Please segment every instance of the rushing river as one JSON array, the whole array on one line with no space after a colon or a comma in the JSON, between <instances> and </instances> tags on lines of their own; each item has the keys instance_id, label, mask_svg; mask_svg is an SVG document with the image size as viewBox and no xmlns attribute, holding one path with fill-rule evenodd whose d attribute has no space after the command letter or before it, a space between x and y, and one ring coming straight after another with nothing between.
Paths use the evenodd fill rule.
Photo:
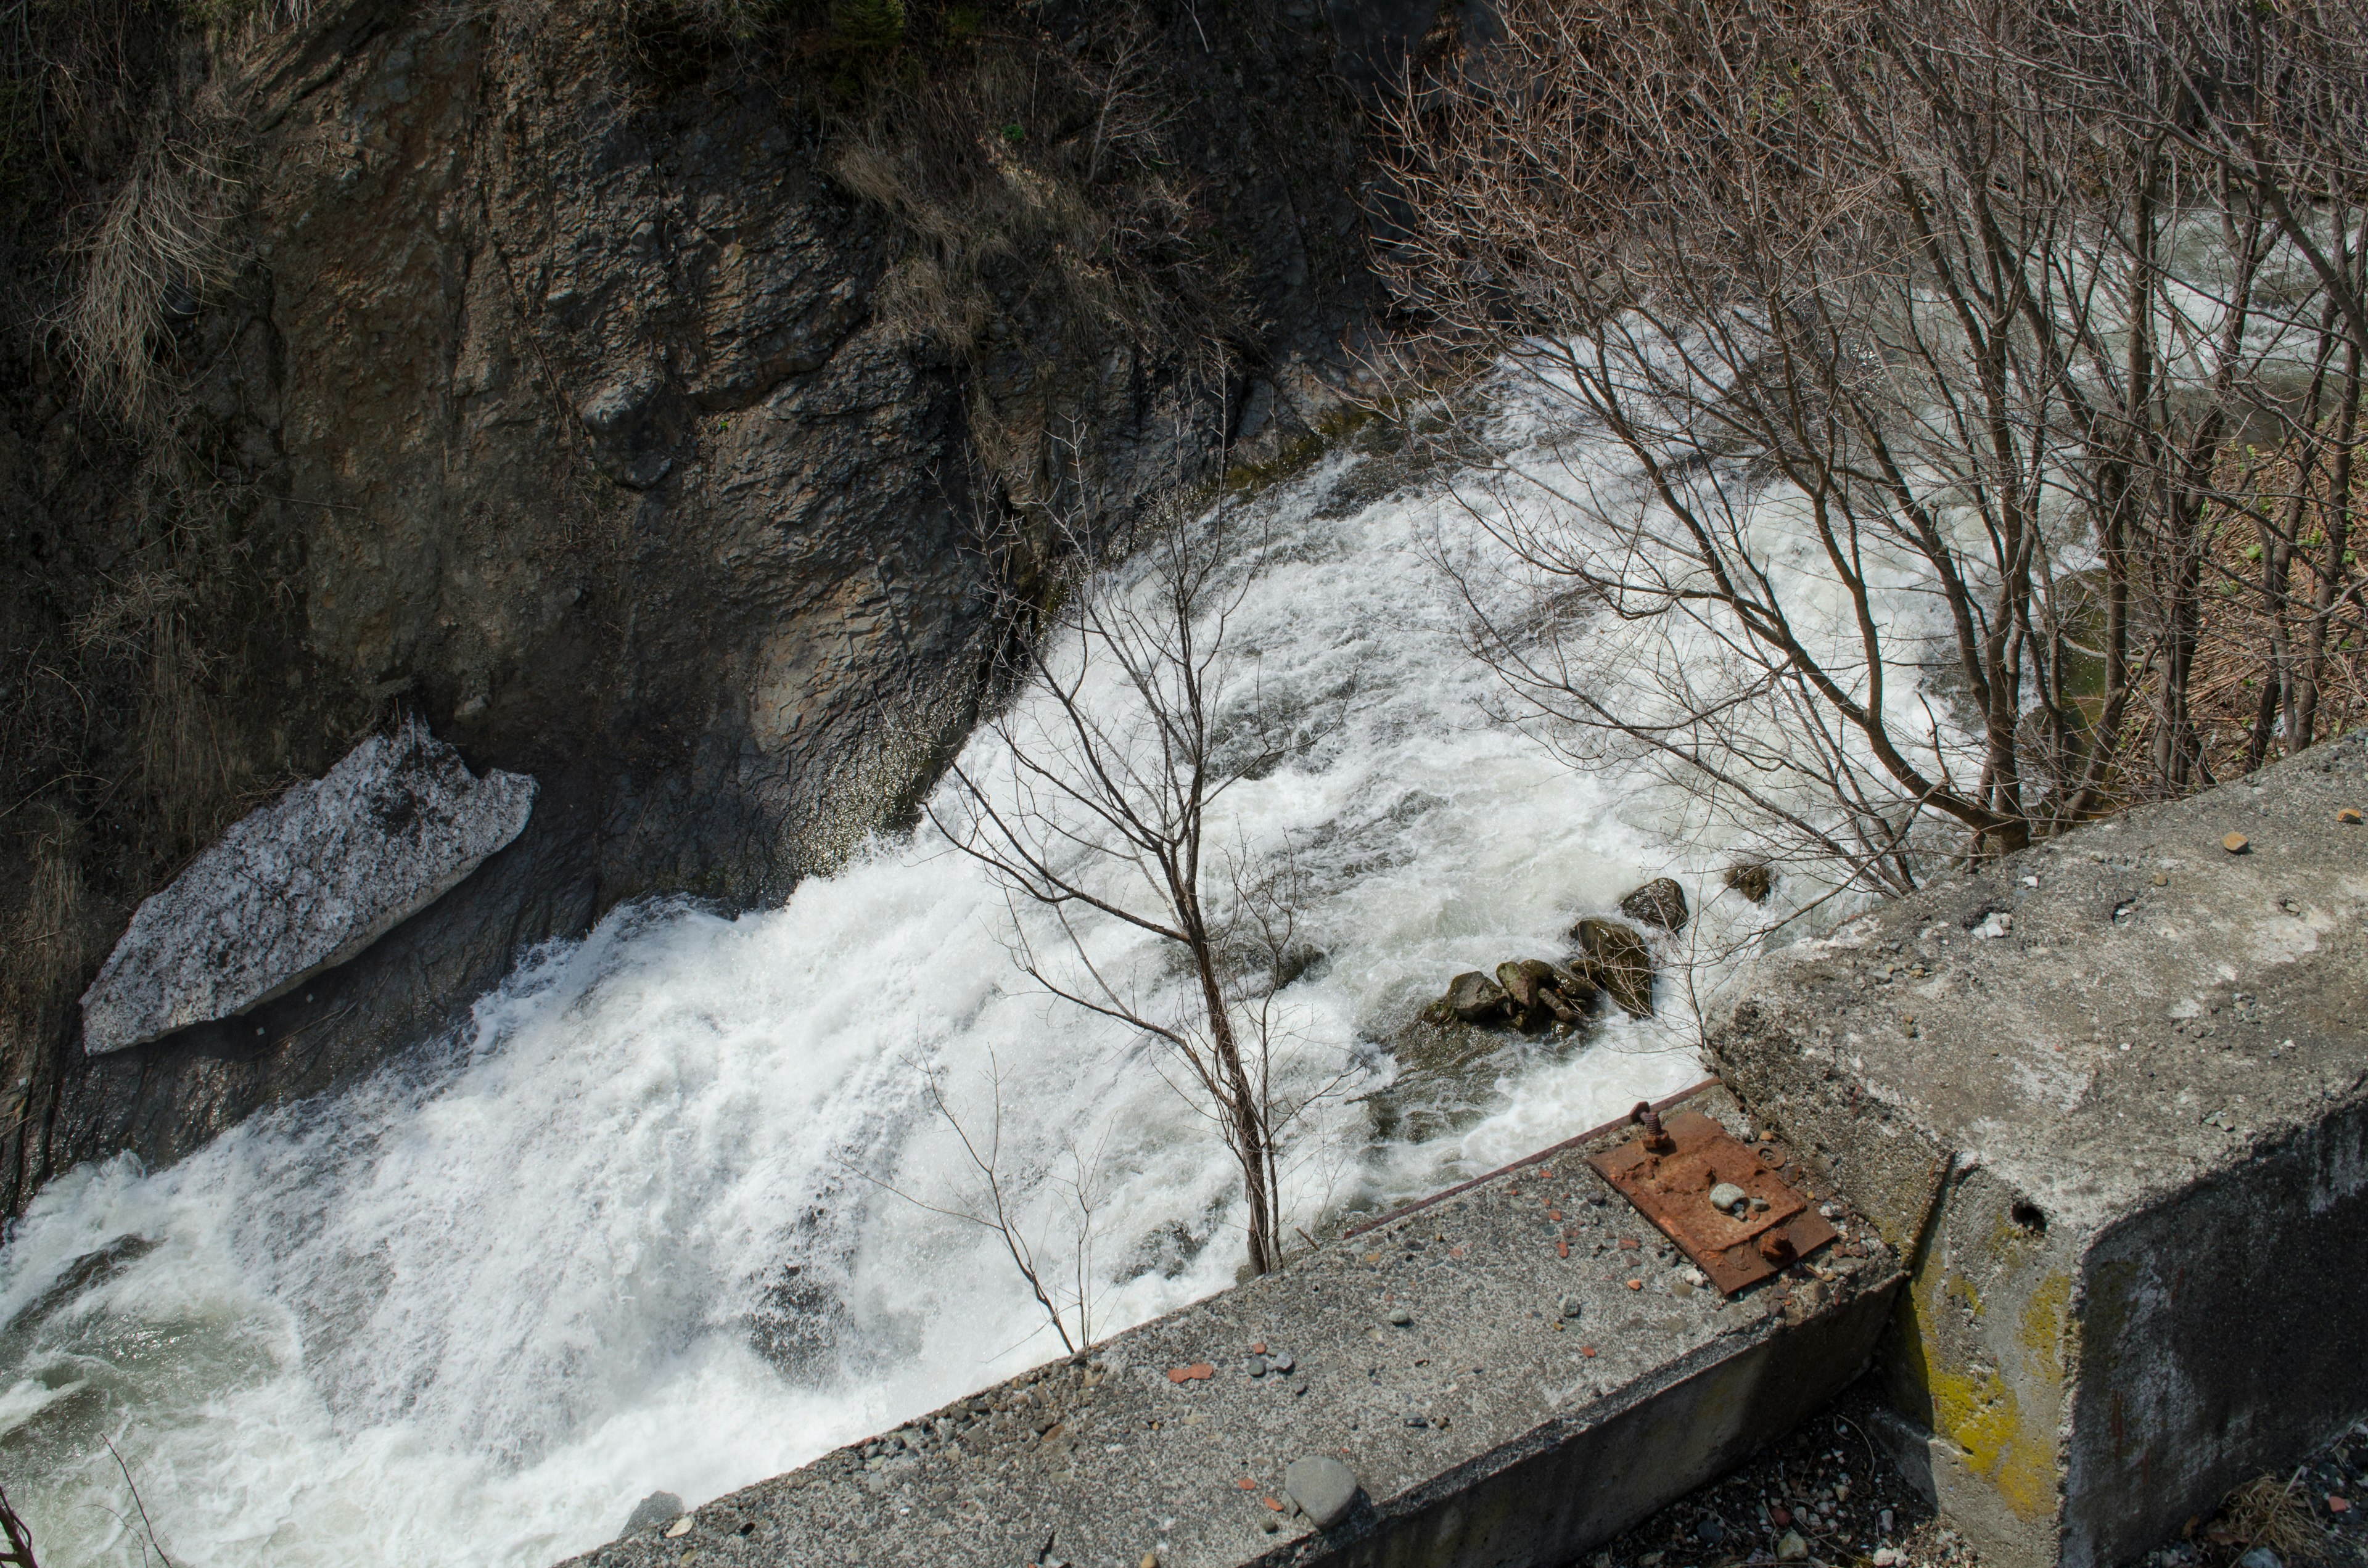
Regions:
<instances>
[{"instance_id":1,"label":"rushing river","mask_svg":"<svg viewBox=\"0 0 2368 1568\"><path fill-rule=\"evenodd\" d=\"M0 1256L0 1478L55 1564L137 1563L147 1544L127 1477L176 1564L548 1563L615 1535L638 1498L663 1487L696 1504L1061 1352L993 1234L941 1212L973 1197L973 1170L922 1091L929 1070L974 1131L1004 1105L1002 1164L1040 1233L1070 1268L1070 1179L1095 1194L1087 1280L1099 1335L1228 1285L1243 1257L1235 1176L1164 1059L1115 1025L1046 998L1014 970L1003 897L926 827L798 890L784 906L727 919L669 901L620 908L586 938L535 949L431 1061L243 1127L172 1169L146 1174L127 1159L77 1170L45 1189ZM1435 561L1486 544L1438 483L1375 483L1383 460L1343 454L1264 495L1283 540L1250 585L1232 635L1257 669L1262 710L1289 715L1291 760L1222 801L1229 842L1294 850L1310 892L1304 930L1325 956L1287 990L1295 1071L1349 1076L1308 1119L1288 1177L1292 1219L1308 1229L1502 1163L1699 1077L1690 989L1665 979L1656 1019L1607 1018L1566 1048L1539 1041L1388 1119L1365 1097L1393 1077L1386 1041L1456 971L1560 951L1560 933L1650 875L1679 875L1701 911L1688 938L1714 949L1747 913L1718 889L1725 846L1641 774L1577 771L1483 711L1495 690ZM1002 763L983 733L966 761L990 776ZM1110 962L1156 961L1104 931Z\"/></svg>"}]
</instances>

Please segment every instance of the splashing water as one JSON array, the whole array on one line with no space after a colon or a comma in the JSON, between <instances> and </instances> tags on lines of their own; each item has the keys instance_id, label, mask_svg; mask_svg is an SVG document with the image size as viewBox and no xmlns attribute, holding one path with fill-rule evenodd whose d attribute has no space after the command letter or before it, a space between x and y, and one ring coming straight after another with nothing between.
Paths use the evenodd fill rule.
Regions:
<instances>
[{"instance_id":1,"label":"splashing water","mask_svg":"<svg viewBox=\"0 0 2368 1568\"><path fill-rule=\"evenodd\" d=\"M1079 1278L1067 1171L1098 1195L1083 1272L1098 1336L1231 1284L1242 1253L1235 1173L1154 1049L1029 988L1005 949L1006 903L984 874L924 827L767 910L727 920L674 900L620 908L586 938L536 949L441 1052L321 1102L255 1119L171 1169L147 1175L127 1159L76 1170L44 1190L0 1256L0 1469L51 1561L131 1564L145 1553L127 1470L163 1546L178 1564L547 1563L615 1535L638 1497L662 1487L695 1502L784 1470L1061 1350L994 1235L939 1210L968 1202L975 1173L921 1092L929 1069L974 1135L1003 1108L1001 1162L1062 1278ZM1349 1091L1317 1108L1288 1176L1291 1214L1307 1227L1493 1167L1698 1078L1690 990L1665 979L1658 1018L1600 1020L1577 1043L1510 1047L1411 1142L1383 1130L1356 1096L1389 1079L1388 1040L1457 971L1561 951L1560 933L1649 875L1685 880L1708 948L1747 924L1685 802L1638 775L1577 773L1482 713L1494 677L1470 657L1433 556L1471 545L1478 530L1436 484L1367 501L1381 460L1343 454L1268 494L1284 548L1264 562L1233 624L1258 675L1260 712L1293 726L1292 760L1225 797L1224 832L1251 846L1292 844L1313 892L1304 926L1325 956L1288 989L1299 1070L1350 1069ZM998 766L984 734L965 765Z\"/></svg>"}]
</instances>

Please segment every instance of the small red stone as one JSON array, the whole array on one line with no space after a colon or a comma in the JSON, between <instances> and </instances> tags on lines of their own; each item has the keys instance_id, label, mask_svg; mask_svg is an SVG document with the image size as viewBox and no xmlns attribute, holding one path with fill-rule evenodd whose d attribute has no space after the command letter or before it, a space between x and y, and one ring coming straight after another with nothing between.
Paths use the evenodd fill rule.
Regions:
<instances>
[{"instance_id":1,"label":"small red stone","mask_svg":"<svg viewBox=\"0 0 2368 1568\"><path fill-rule=\"evenodd\" d=\"M1249 1348L1249 1354L1263 1355L1267 1353L1268 1346L1266 1342L1254 1342Z\"/></svg>"},{"instance_id":2,"label":"small red stone","mask_svg":"<svg viewBox=\"0 0 2368 1568\"><path fill-rule=\"evenodd\" d=\"M1780 1528L1789 1527L1793 1519L1789 1510L1782 1505L1777 1505L1770 1507L1770 1516L1771 1523Z\"/></svg>"},{"instance_id":3,"label":"small red stone","mask_svg":"<svg viewBox=\"0 0 2368 1568\"><path fill-rule=\"evenodd\" d=\"M1596 1348L1592 1345L1581 1346L1581 1356L1591 1359L1597 1356Z\"/></svg>"},{"instance_id":4,"label":"small red stone","mask_svg":"<svg viewBox=\"0 0 2368 1568\"><path fill-rule=\"evenodd\" d=\"M1631 1279L1626 1282L1626 1287L1633 1291L1640 1291L1643 1288L1643 1283L1641 1279Z\"/></svg>"},{"instance_id":5,"label":"small red stone","mask_svg":"<svg viewBox=\"0 0 2368 1568\"><path fill-rule=\"evenodd\" d=\"M2350 1510L2351 1505L2347 1498L2335 1494L2329 1494L2327 1498L2327 1506L2331 1513L2343 1513Z\"/></svg>"},{"instance_id":6,"label":"small red stone","mask_svg":"<svg viewBox=\"0 0 2368 1568\"><path fill-rule=\"evenodd\" d=\"M1617 1244L1622 1250L1640 1250L1641 1244L1639 1240L1630 1237L1622 1237Z\"/></svg>"},{"instance_id":7,"label":"small red stone","mask_svg":"<svg viewBox=\"0 0 2368 1568\"><path fill-rule=\"evenodd\" d=\"M1557 1253L1560 1257L1566 1259L1569 1255L1569 1247L1566 1240L1558 1239L1555 1244Z\"/></svg>"},{"instance_id":8,"label":"small red stone","mask_svg":"<svg viewBox=\"0 0 2368 1568\"><path fill-rule=\"evenodd\" d=\"M1261 1500L1268 1508L1278 1513L1283 1511L1283 1505L1275 1498L1269 1496Z\"/></svg>"},{"instance_id":9,"label":"small red stone","mask_svg":"<svg viewBox=\"0 0 2368 1568\"><path fill-rule=\"evenodd\" d=\"M1239 1478L1235 1483L1238 1488L1247 1491L1257 1491L1257 1484L1252 1478Z\"/></svg>"},{"instance_id":10,"label":"small red stone","mask_svg":"<svg viewBox=\"0 0 2368 1568\"><path fill-rule=\"evenodd\" d=\"M1463 1245L1458 1244L1451 1249L1449 1256L1452 1258L1460 1259L1465 1256L1466 1249Z\"/></svg>"},{"instance_id":11,"label":"small red stone","mask_svg":"<svg viewBox=\"0 0 2368 1568\"><path fill-rule=\"evenodd\" d=\"M1213 1378L1214 1369L1212 1365L1204 1362L1171 1369L1167 1374L1172 1383L1179 1384L1191 1381L1205 1381Z\"/></svg>"},{"instance_id":12,"label":"small red stone","mask_svg":"<svg viewBox=\"0 0 2368 1568\"><path fill-rule=\"evenodd\" d=\"M1559 1223L1563 1218L1563 1214L1561 1210L1550 1208L1545 1213L1550 1221Z\"/></svg>"}]
</instances>

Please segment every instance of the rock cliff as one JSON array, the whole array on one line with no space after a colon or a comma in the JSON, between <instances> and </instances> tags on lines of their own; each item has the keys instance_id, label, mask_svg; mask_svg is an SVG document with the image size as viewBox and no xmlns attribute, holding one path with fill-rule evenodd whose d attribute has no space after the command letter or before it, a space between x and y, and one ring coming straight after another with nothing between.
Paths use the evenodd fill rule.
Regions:
<instances>
[{"instance_id":1,"label":"rock cliff","mask_svg":"<svg viewBox=\"0 0 2368 1568\"><path fill-rule=\"evenodd\" d=\"M257 1108L332 1087L442 1028L532 940L578 930L620 898L679 891L735 903L775 895L906 812L973 722L997 638L978 605L979 528L1056 505L1106 516L1303 440L1350 367L1367 311L1358 90L1429 9L1159 4L925 6L889 0L309 0L39 7L48 35L11 45L5 263L16 298L0 381L0 713L1 1210L74 1162L122 1149L169 1161ZM471 768L532 775L541 788L526 830L453 892L349 961L244 1015L85 1059L75 1003L137 907L245 812L409 716L457 744ZM1025 548L993 557L1007 574L1041 571Z\"/></svg>"}]
</instances>

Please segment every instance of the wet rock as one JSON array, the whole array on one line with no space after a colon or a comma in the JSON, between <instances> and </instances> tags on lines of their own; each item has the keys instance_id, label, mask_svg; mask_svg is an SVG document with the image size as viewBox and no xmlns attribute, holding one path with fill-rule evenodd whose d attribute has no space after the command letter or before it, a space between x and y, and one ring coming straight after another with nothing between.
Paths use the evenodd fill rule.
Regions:
<instances>
[{"instance_id":1,"label":"wet rock","mask_svg":"<svg viewBox=\"0 0 2368 1568\"><path fill-rule=\"evenodd\" d=\"M1755 904L1764 903L1771 892L1775 878L1772 869L1764 862L1744 862L1729 867L1725 875L1725 885Z\"/></svg>"},{"instance_id":2,"label":"wet rock","mask_svg":"<svg viewBox=\"0 0 2368 1568\"><path fill-rule=\"evenodd\" d=\"M1649 948L1635 929L1618 922L1591 917L1580 920L1571 930L1569 938L1577 946L1585 974L1628 1013L1639 1018L1652 1014L1653 962Z\"/></svg>"},{"instance_id":3,"label":"wet rock","mask_svg":"<svg viewBox=\"0 0 2368 1568\"><path fill-rule=\"evenodd\" d=\"M1457 1018L1468 1023L1476 1023L1502 1017L1508 994L1499 984L1478 971L1466 971L1452 980L1445 999L1446 1007Z\"/></svg>"},{"instance_id":4,"label":"wet rock","mask_svg":"<svg viewBox=\"0 0 2368 1568\"><path fill-rule=\"evenodd\" d=\"M631 1535L653 1528L684 1513L683 1499L670 1492L657 1491L652 1493L636 1505L625 1524L621 1534Z\"/></svg>"},{"instance_id":5,"label":"wet rock","mask_svg":"<svg viewBox=\"0 0 2368 1568\"><path fill-rule=\"evenodd\" d=\"M1657 926L1673 933L1682 929L1689 916L1688 903L1682 887L1673 879L1665 877L1653 880L1632 891L1619 902L1621 912L1641 924Z\"/></svg>"},{"instance_id":6,"label":"wet rock","mask_svg":"<svg viewBox=\"0 0 2368 1568\"><path fill-rule=\"evenodd\" d=\"M240 820L167 886L144 901L82 1000L84 1050L95 1056L146 1043L189 1026L238 1014L348 960L455 886L524 829L537 791L532 777L498 771L473 778L453 748L412 722L392 734L363 741L320 779L298 785Z\"/></svg>"},{"instance_id":7,"label":"wet rock","mask_svg":"<svg viewBox=\"0 0 2368 1568\"><path fill-rule=\"evenodd\" d=\"M1329 1456L1309 1456L1292 1461L1284 1471L1284 1490L1294 1504L1319 1528L1327 1528L1339 1522L1349 1512L1358 1490L1358 1480L1348 1465Z\"/></svg>"}]
</instances>

